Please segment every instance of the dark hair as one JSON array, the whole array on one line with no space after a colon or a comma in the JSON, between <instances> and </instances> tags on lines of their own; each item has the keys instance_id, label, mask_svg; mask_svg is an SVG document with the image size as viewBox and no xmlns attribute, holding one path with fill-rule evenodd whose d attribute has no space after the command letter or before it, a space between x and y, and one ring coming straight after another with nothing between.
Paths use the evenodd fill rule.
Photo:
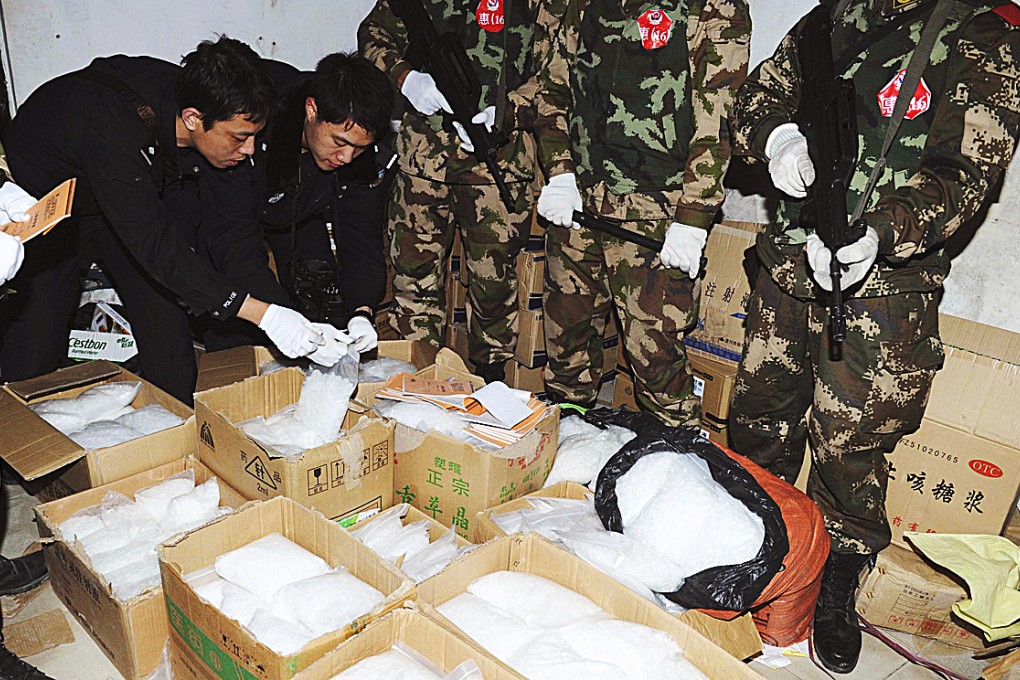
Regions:
<instances>
[{"instance_id":1,"label":"dark hair","mask_svg":"<svg viewBox=\"0 0 1020 680\"><path fill-rule=\"evenodd\" d=\"M220 35L216 41L204 41L192 52L182 58L182 70L175 82L174 91L179 113L190 107L202 112L203 128L208 131L216 123L240 114L255 123L265 122L278 104L278 95L268 70L259 56L246 43Z\"/></svg>"},{"instance_id":2,"label":"dark hair","mask_svg":"<svg viewBox=\"0 0 1020 680\"><path fill-rule=\"evenodd\" d=\"M350 121L362 127L377 140L387 133L394 103L394 89L388 77L365 58L355 53L333 53L320 60L309 82L308 95L315 99L318 120L336 124Z\"/></svg>"}]
</instances>

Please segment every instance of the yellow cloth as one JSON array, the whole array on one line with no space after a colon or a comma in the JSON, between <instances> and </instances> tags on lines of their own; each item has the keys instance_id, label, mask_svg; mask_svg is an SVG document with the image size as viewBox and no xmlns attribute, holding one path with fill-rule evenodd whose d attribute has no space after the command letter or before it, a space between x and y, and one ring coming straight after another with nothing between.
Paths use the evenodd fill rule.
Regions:
<instances>
[{"instance_id":1,"label":"yellow cloth","mask_svg":"<svg viewBox=\"0 0 1020 680\"><path fill-rule=\"evenodd\" d=\"M946 534L925 534L908 532L904 535L928 558L965 579L971 598L953 604L953 611L963 620L981 629L989 641L999 640L1020 634L1020 547L1004 537L991 535Z\"/></svg>"}]
</instances>

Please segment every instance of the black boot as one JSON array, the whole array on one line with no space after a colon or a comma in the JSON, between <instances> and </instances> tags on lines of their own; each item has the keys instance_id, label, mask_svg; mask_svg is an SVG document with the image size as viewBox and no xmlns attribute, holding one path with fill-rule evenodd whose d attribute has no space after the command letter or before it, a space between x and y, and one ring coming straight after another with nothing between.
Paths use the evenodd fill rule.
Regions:
<instances>
[{"instance_id":1,"label":"black boot","mask_svg":"<svg viewBox=\"0 0 1020 680\"><path fill-rule=\"evenodd\" d=\"M505 382L505 369L507 360L490 363L477 364L475 373L484 380L486 384L499 381L500 382Z\"/></svg>"},{"instance_id":2,"label":"black boot","mask_svg":"<svg viewBox=\"0 0 1020 680\"><path fill-rule=\"evenodd\" d=\"M862 634L857 622L855 606L860 571L871 556L858 554L830 553L823 571L821 589L817 603L814 620L812 641L816 657L825 668L836 673L850 673L858 662L862 644Z\"/></svg>"},{"instance_id":3,"label":"black boot","mask_svg":"<svg viewBox=\"0 0 1020 680\"><path fill-rule=\"evenodd\" d=\"M48 575L42 551L37 551L25 556L14 559L0 557L0 595L11 595L23 593L33 589L43 583Z\"/></svg>"},{"instance_id":4,"label":"black boot","mask_svg":"<svg viewBox=\"0 0 1020 680\"><path fill-rule=\"evenodd\" d=\"M54 680L54 679L22 660L0 643L0 680Z\"/></svg>"}]
</instances>

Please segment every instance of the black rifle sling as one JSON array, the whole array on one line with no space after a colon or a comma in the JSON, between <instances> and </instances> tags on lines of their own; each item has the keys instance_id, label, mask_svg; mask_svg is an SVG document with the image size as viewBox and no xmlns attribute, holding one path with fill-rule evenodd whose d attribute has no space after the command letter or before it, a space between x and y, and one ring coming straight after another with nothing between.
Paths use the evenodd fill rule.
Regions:
<instances>
[{"instance_id":1,"label":"black rifle sling","mask_svg":"<svg viewBox=\"0 0 1020 680\"><path fill-rule=\"evenodd\" d=\"M862 39L844 51L834 59L834 72L840 74L845 73L851 64L867 50L895 31L904 26L924 18L932 12L934 4L929 5L901 15L885 22L879 27L869 30Z\"/></svg>"},{"instance_id":2,"label":"black rifle sling","mask_svg":"<svg viewBox=\"0 0 1020 680\"><path fill-rule=\"evenodd\" d=\"M500 71L496 96L495 111L495 126L498 128L503 122L507 104L507 91L506 80L507 62L509 58L507 50L509 28L508 23L510 16L511 0L504 0L503 12L504 16L503 39L503 58ZM507 135L510 131L502 131Z\"/></svg>"}]
</instances>

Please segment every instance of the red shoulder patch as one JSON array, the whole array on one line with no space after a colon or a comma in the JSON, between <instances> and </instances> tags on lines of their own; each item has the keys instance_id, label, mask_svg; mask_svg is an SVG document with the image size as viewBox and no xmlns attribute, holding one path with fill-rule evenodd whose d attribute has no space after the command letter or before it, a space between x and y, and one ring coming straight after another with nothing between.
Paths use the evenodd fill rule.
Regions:
<instances>
[{"instance_id":1,"label":"red shoulder patch","mask_svg":"<svg viewBox=\"0 0 1020 680\"><path fill-rule=\"evenodd\" d=\"M1013 28L1020 27L1020 7L1011 2L999 6L992 11L998 15Z\"/></svg>"}]
</instances>

